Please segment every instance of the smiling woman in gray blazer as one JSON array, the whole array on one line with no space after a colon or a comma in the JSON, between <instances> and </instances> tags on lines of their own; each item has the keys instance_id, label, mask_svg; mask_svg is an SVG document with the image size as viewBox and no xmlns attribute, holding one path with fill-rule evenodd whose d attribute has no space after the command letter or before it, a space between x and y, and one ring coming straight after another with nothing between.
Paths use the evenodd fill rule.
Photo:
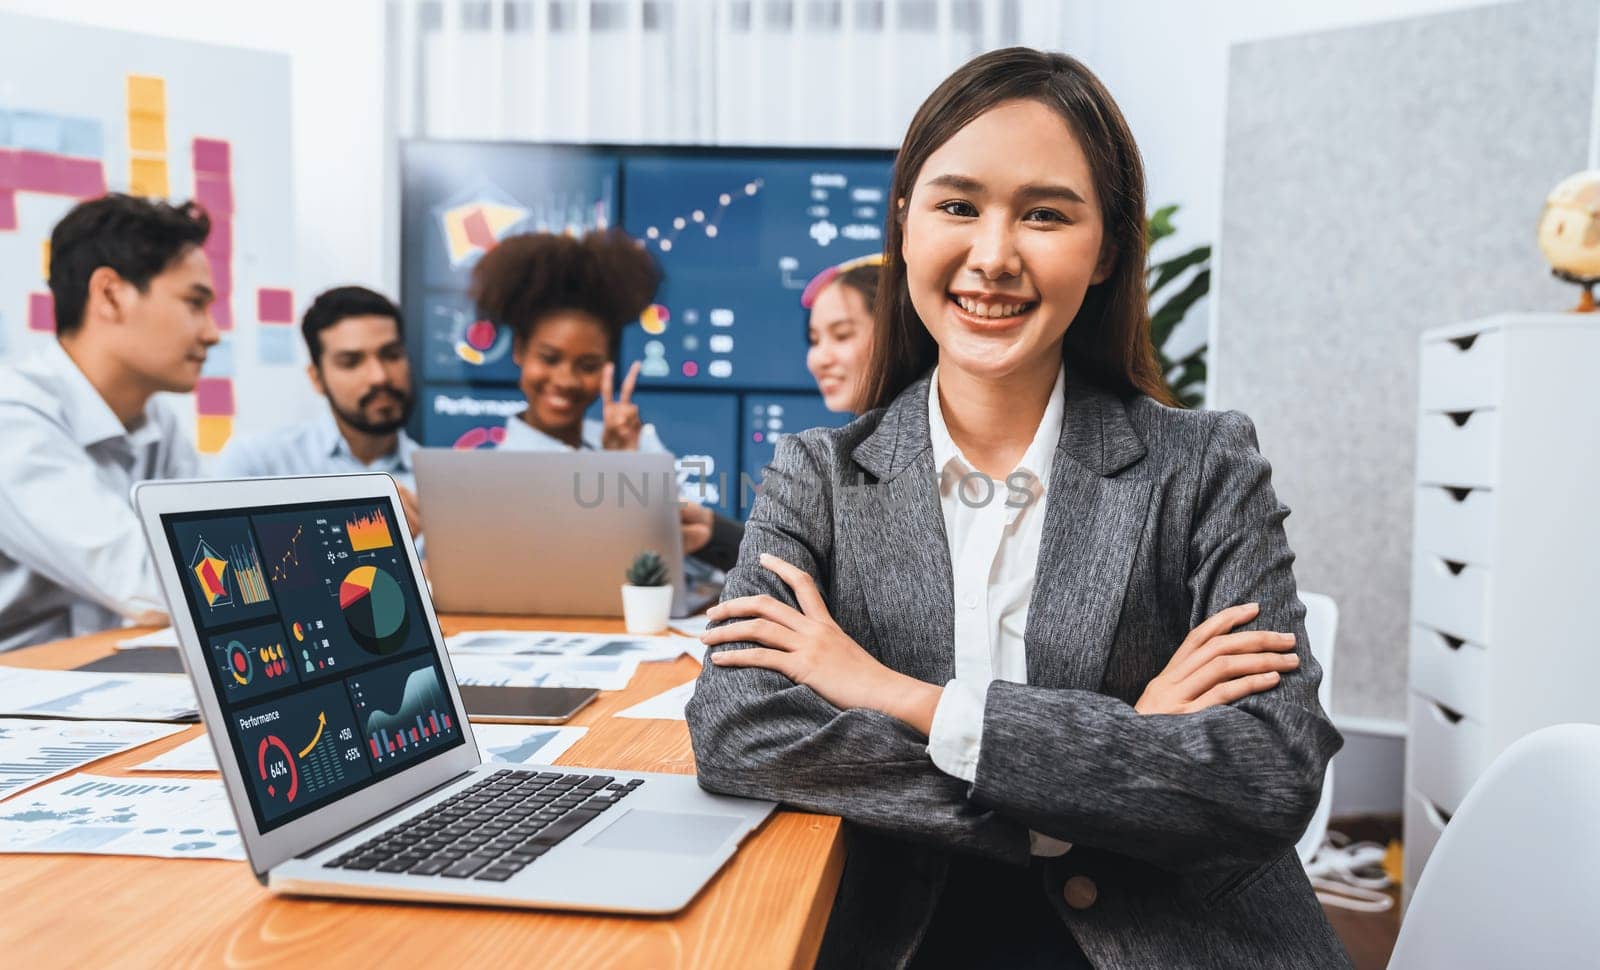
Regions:
<instances>
[{"instance_id":1,"label":"smiling woman in gray blazer","mask_svg":"<svg viewBox=\"0 0 1600 970\"><path fill-rule=\"evenodd\" d=\"M705 641L713 648L687 712L701 784L712 791L767 798L846 819L848 857L819 962L828 967L1320 968L1348 966L1293 852L1340 740L1315 698L1321 672L1309 653L1278 501L1247 417L1172 408L1149 342L1145 292L1144 182L1137 148L1115 102L1079 62L1019 47L980 56L943 83L915 115L897 160L868 398L875 407L844 429L809 431L781 442Z\"/></svg>"}]
</instances>

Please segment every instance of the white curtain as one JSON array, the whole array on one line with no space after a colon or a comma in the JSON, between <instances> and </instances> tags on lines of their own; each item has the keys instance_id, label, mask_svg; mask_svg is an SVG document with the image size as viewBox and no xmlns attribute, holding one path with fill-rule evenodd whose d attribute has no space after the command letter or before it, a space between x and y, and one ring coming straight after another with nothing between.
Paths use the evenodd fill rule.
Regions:
<instances>
[{"instance_id":1,"label":"white curtain","mask_svg":"<svg viewBox=\"0 0 1600 970\"><path fill-rule=\"evenodd\" d=\"M388 0L389 66L398 134L403 137L608 143L666 143L896 147L915 108L942 78L978 52L1014 44L1056 48L1078 17L1063 0Z\"/></svg>"}]
</instances>

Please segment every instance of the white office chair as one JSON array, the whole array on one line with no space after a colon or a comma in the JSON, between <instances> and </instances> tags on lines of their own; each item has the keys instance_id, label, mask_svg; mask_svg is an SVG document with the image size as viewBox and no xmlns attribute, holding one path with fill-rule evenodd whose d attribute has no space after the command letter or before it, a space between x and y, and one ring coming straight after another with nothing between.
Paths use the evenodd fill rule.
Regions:
<instances>
[{"instance_id":1,"label":"white office chair","mask_svg":"<svg viewBox=\"0 0 1600 970\"><path fill-rule=\"evenodd\" d=\"M1546 970L1587 970L1600 964L1600 922L1595 905L1600 896L1600 724L1563 724L1539 730L1511 744L1474 784L1438 841L1416 886L1388 970L1502 970L1507 967Z\"/></svg>"},{"instance_id":2,"label":"white office chair","mask_svg":"<svg viewBox=\"0 0 1600 970\"><path fill-rule=\"evenodd\" d=\"M1338 621L1338 607L1331 598L1322 594L1301 592L1300 597L1306 609L1305 622L1311 653L1323 670L1318 693L1323 710L1331 715L1332 708L1331 701L1332 674ZM1327 767L1320 801L1307 829L1295 848L1303 864L1309 862L1323 841L1331 812L1334 772L1331 760Z\"/></svg>"}]
</instances>

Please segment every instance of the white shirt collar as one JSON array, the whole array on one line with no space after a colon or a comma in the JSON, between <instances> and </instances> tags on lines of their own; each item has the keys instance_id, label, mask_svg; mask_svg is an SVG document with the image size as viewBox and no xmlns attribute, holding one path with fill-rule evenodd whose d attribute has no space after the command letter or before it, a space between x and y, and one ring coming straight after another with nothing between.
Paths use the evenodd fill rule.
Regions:
<instances>
[{"instance_id":1,"label":"white shirt collar","mask_svg":"<svg viewBox=\"0 0 1600 970\"><path fill-rule=\"evenodd\" d=\"M1047 484L1063 425L1065 367L1058 371L1046 408L1032 441L1012 473L1025 472L1036 480L1041 491ZM938 368L935 367L930 379L928 407L929 427L936 470L942 474L952 461L959 461L962 473L976 468L961 452L950 436L943 416L938 393Z\"/></svg>"},{"instance_id":2,"label":"white shirt collar","mask_svg":"<svg viewBox=\"0 0 1600 970\"><path fill-rule=\"evenodd\" d=\"M328 457L343 457L356 461L337 423L330 406L312 425L313 437L311 449L316 454ZM409 471L413 468L412 457L417 445L403 429L399 429L395 451L376 460L373 464L391 462L394 470Z\"/></svg>"},{"instance_id":3,"label":"white shirt collar","mask_svg":"<svg viewBox=\"0 0 1600 970\"><path fill-rule=\"evenodd\" d=\"M80 446L87 447L109 440L125 438L137 446L153 432L154 426L151 415L154 399L147 403L143 414L132 428L125 426L91 382L58 341L49 341L41 353L44 366L59 377L63 393L62 405L75 440Z\"/></svg>"}]
</instances>

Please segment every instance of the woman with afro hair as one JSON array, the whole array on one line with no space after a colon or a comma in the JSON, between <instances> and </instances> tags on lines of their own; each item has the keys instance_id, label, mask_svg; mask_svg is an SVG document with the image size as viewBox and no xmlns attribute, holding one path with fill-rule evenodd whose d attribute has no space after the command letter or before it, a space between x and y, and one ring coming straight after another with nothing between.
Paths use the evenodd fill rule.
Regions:
<instances>
[{"instance_id":1,"label":"woman with afro hair","mask_svg":"<svg viewBox=\"0 0 1600 970\"><path fill-rule=\"evenodd\" d=\"M650 255L621 231L595 231L580 237L549 233L522 234L505 239L481 259L473 272L472 293L480 316L511 328L514 360L521 369L520 386L528 403L525 411L508 419L502 448L514 450L570 451L586 449L665 451L652 426L644 424L631 398L640 367L636 361L615 392L615 362L619 354L623 327L640 316L653 300L662 275ZM583 417L596 398L603 396L602 421Z\"/></svg>"}]
</instances>

